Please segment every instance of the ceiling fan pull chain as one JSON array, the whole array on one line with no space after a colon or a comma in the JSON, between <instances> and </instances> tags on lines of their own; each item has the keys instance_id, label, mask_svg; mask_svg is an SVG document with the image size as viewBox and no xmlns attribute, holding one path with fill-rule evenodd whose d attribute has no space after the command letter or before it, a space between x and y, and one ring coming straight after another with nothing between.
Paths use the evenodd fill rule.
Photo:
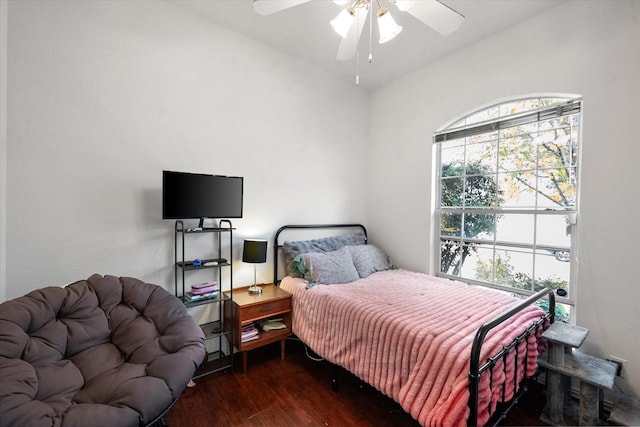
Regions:
<instances>
[{"instance_id":1,"label":"ceiling fan pull chain","mask_svg":"<svg viewBox=\"0 0 640 427\"><path fill-rule=\"evenodd\" d=\"M356 85L359 85L359 46L357 46L356 49L356 82L355 80ZM358 14L357 17L357 24L359 27L360 15L361 14Z\"/></svg>"},{"instance_id":2,"label":"ceiling fan pull chain","mask_svg":"<svg viewBox=\"0 0 640 427\"><path fill-rule=\"evenodd\" d=\"M356 79L355 81L356 85L359 85L359 49L357 49L356 54Z\"/></svg>"},{"instance_id":3,"label":"ceiling fan pull chain","mask_svg":"<svg viewBox=\"0 0 640 427\"><path fill-rule=\"evenodd\" d=\"M372 38L373 18L372 9L371 5L369 5L369 9L368 11L370 27L369 36L369 56L368 60L370 64L371 64L373 60L372 51Z\"/></svg>"}]
</instances>

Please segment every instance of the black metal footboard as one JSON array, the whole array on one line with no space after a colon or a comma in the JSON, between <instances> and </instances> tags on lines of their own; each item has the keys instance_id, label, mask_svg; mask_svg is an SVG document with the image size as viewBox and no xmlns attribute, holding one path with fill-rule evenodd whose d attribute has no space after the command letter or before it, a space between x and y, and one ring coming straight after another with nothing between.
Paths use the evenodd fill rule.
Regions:
<instances>
[{"instance_id":1,"label":"black metal footboard","mask_svg":"<svg viewBox=\"0 0 640 427\"><path fill-rule=\"evenodd\" d=\"M469 402L470 414L467 422L468 426L476 425L479 412L484 409L490 412L490 408L478 408L479 402L479 384L482 373L493 368L502 357L504 361L505 370L507 365L506 360L511 351L515 351L515 372L519 372L517 364L518 358L519 344L533 334L547 322L553 323L555 316L555 296L552 289L545 289L528 298L508 311L485 323L478 329L472 345L470 362L469 383L470 395ZM549 309L547 314L531 326L497 354L492 356L480 366L480 355L483 343L488 332L535 302L548 296L549 302ZM490 424L496 425L505 418L508 411L517 401L519 397L518 392L522 384L518 384L517 375L514 375L514 384L502 384L503 389L502 393L503 401L506 394L506 387L513 387L514 397L506 408L490 417ZM490 374L490 384L493 379ZM528 360L526 354L524 360Z\"/></svg>"}]
</instances>

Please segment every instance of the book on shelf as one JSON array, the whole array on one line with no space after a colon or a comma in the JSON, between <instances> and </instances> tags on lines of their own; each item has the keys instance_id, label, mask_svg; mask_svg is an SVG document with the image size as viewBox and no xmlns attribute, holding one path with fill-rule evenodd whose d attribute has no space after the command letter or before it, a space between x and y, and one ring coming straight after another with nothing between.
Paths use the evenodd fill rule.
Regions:
<instances>
[{"instance_id":1,"label":"book on shelf","mask_svg":"<svg viewBox=\"0 0 640 427\"><path fill-rule=\"evenodd\" d=\"M255 336L244 338L242 340L243 344L244 343L259 339L260 337L259 335L255 335Z\"/></svg>"},{"instance_id":2,"label":"book on shelf","mask_svg":"<svg viewBox=\"0 0 640 427\"><path fill-rule=\"evenodd\" d=\"M282 318L274 318L270 319L267 319L259 321L258 322L259 327L264 331L266 331L284 329L287 327Z\"/></svg>"},{"instance_id":3,"label":"book on shelf","mask_svg":"<svg viewBox=\"0 0 640 427\"><path fill-rule=\"evenodd\" d=\"M245 342L260 338L259 337L259 331L254 322L250 322L242 325L241 338L241 342Z\"/></svg>"},{"instance_id":4,"label":"book on shelf","mask_svg":"<svg viewBox=\"0 0 640 427\"><path fill-rule=\"evenodd\" d=\"M257 327L253 326L249 326L251 327L243 327L242 329L242 333L245 334L251 334L258 331Z\"/></svg>"},{"instance_id":5,"label":"book on shelf","mask_svg":"<svg viewBox=\"0 0 640 427\"><path fill-rule=\"evenodd\" d=\"M249 331L243 331L242 336L244 338L248 338L257 335L259 335L259 331L256 329Z\"/></svg>"},{"instance_id":6,"label":"book on shelf","mask_svg":"<svg viewBox=\"0 0 640 427\"><path fill-rule=\"evenodd\" d=\"M215 298L218 296L218 291L213 291L215 292L209 292L207 293L194 295L192 292L186 292L184 298L185 302L193 302L205 300Z\"/></svg>"},{"instance_id":7,"label":"book on shelf","mask_svg":"<svg viewBox=\"0 0 640 427\"><path fill-rule=\"evenodd\" d=\"M197 284L191 285L191 295L199 295L206 294L219 291L218 283L214 281L215 282L208 282Z\"/></svg>"}]
</instances>

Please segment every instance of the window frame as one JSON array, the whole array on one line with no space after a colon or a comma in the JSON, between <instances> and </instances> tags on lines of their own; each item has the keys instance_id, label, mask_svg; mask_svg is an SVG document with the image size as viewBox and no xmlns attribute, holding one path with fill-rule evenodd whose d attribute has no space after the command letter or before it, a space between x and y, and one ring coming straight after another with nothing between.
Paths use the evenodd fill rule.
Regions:
<instances>
[{"instance_id":1,"label":"window frame","mask_svg":"<svg viewBox=\"0 0 640 427\"><path fill-rule=\"evenodd\" d=\"M431 260L431 269L437 276L523 295L531 295L535 291L514 288L509 286L472 279L441 272L442 251L443 235L441 228L443 213L469 213L531 215L535 225L538 218L550 215L565 215L570 219L567 228L569 235L570 258L568 286L570 293L566 296L556 296L559 303L575 306L578 252L578 226L580 195L580 187L583 117L582 97L578 95L559 94L535 94L502 99L479 107L450 120L433 134L433 180L434 184L432 236L433 250ZM573 209L562 209L544 210L537 207L530 209L504 209L499 206L492 208L443 208L441 204L442 192L442 143L485 133L511 128L525 124L536 123L570 114L577 114L577 153L575 161L575 200ZM467 119L511 103L524 102L537 99L558 101L549 105L526 111L469 124L464 124ZM491 247L495 253L497 247L527 248L534 253L533 269L535 266L536 249L554 249L549 245L536 245L536 231L534 227L534 242L532 246L520 243L499 242L494 234ZM464 238L464 231L460 230L459 243L469 242L474 239ZM467 168L466 158L462 160L463 168ZM535 171L543 170L537 163ZM466 154L467 143L465 138L464 149ZM496 176L500 173L496 167ZM482 244L488 244L485 239ZM532 280L538 280L532 275ZM462 177L468 176L463 172ZM464 229L464 220L461 224ZM575 313L571 310L573 318Z\"/></svg>"}]
</instances>

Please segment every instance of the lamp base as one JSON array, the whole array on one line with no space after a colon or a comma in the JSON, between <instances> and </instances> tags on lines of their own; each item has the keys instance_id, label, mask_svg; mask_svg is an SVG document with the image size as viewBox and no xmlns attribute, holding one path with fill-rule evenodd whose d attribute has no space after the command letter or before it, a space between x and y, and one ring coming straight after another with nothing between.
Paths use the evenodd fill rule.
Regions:
<instances>
[{"instance_id":1,"label":"lamp base","mask_svg":"<svg viewBox=\"0 0 640 427\"><path fill-rule=\"evenodd\" d=\"M261 288L254 284L254 285L248 288L249 295L250 294L261 294L262 292L262 288Z\"/></svg>"}]
</instances>

